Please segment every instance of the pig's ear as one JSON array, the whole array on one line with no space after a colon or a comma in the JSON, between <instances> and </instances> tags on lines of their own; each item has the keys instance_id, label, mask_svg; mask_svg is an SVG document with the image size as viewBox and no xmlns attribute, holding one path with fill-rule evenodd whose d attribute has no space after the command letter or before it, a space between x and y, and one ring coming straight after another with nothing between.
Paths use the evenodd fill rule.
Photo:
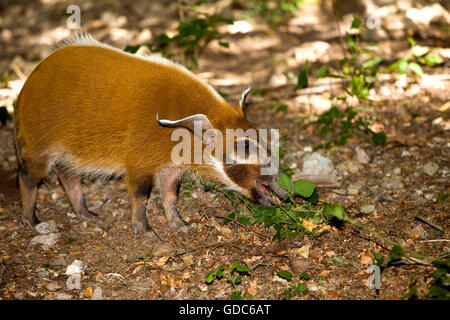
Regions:
<instances>
[{"instance_id":1,"label":"pig's ear","mask_svg":"<svg viewBox=\"0 0 450 320\"><path fill-rule=\"evenodd\" d=\"M244 115L245 115L246 107L245 101L247 96L251 89L250 85L246 90L244 90L239 101L239 105L242 110Z\"/></svg>"},{"instance_id":2,"label":"pig's ear","mask_svg":"<svg viewBox=\"0 0 450 320\"><path fill-rule=\"evenodd\" d=\"M183 127L188 129L194 133L202 142L208 144L212 142L210 137L206 142L203 138L203 134L206 130L213 129L213 127L210 121L206 115L202 114L197 114L184 118L177 120L159 119L159 115L157 113L156 118L159 124L164 127L176 128L177 127ZM197 125L197 130L195 129Z\"/></svg>"}]
</instances>

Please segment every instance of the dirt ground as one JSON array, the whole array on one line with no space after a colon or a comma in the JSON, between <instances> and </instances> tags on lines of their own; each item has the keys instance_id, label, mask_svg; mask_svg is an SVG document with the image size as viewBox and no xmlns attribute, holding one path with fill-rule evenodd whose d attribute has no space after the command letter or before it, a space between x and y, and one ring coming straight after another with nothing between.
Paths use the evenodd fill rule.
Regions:
<instances>
[{"instance_id":1,"label":"dirt ground","mask_svg":"<svg viewBox=\"0 0 450 320\"><path fill-rule=\"evenodd\" d=\"M150 224L164 240L134 235L131 229L128 197L124 181L83 181L88 207L105 220L100 224L77 220L57 177L51 177L40 187L37 210L40 221L54 221L58 230L56 244L47 248L31 243L36 234L22 226L20 198L16 181L16 159L13 144L13 124L11 120L4 126L0 126L0 299L89 299L92 290L96 298L111 299L230 299L233 288L224 278L206 286L205 276L223 263L226 267L235 261L246 263L252 271L250 276L244 276L238 288L255 299L286 299L287 281L277 276L277 271L307 272L311 279L305 281L307 292L294 294L293 299L402 299L408 290L410 276L416 274L419 286L430 283L432 268L405 263L387 267L381 275L381 290L369 289L366 284L371 274L366 269L373 261L372 250L386 256L392 246L348 224L317 238L306 236L279 242L270 240L276 231L258 225L246 228L233 222L225 226L223 217L232 212L234 204L220 193L206 192L199 182L185 180L181 187L177 206L183 219L197 226L187 233L169 233L157 189L152 193L147 209ZM366 35L369 40L379 42L378 53L390 61L405 55L410 47L405 35L412 33L417 40L445 58L445 64L432 68L424 67L425 77L401 83L389 74L376 84L371 95L375 100L369 107L374 126L387 134L386 145L377 146L360 138L352 138L346 145L318 151L333 161L337 174L337 185L319 188L320 200L342 204L349 216L420 253L437 256L449 251L449 199L437 199L449 191L449 120L450 82L449 65L450 53L448 32L431 25L427 30L408 27L403 18L410 1L381 1L380 7L390 12L389 21L382 19L382 29ZM341 89L312 76L312 88L326 88L322 90L305 89L295 92L287 73L297 74L305 59L310 60L312 75L325 62L336 65L343 53L334 22L326 11L309 0L284 29L275 32L263 25L255 23L249 32L232 34L221 28L222 38L230 43L229 49L211 43L200 58L200 70L195 71L234 104L239 100L241 92L250 84L254 90L267 88L266 96L249 96L249 119L259 128L280 128L286 161L296 164L296 173L300 172L303 157L321 142L317 123L293 121L329 108L329 95ZM9 70L14 73L9 85L0 89L0 103L13 112L13 102L30 71L50 52L51 46L73 34L65 25L67 6L79 1L3 1L0 5L0 73ZM178 13L175 1L81 1L82 27L97 39L123 49L124 45L148 42L159 33L174 27ZM83 261L85 269L78 285L72 286L65 269L75 260ZM273 100L289 105L286 113L277 113L270 105ZM367 163L359 162L355 153L358 146L370 157ZM348 29L352 17L344 16L341 25L342 30Z\"/></svg>"}]
</instances>

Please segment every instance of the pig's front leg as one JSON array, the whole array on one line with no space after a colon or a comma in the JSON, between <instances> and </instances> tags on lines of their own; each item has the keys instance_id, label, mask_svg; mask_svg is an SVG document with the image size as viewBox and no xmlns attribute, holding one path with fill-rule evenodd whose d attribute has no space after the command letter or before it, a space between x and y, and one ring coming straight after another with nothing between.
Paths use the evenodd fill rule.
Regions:
<instances>
[{"instance_id":1,"label":"pig's front leg","mask_svg":"<svg viewBox=\"0 0 450 320\"><path fill-rule=\"evenodd\" d=\"M169 227L173 230L179 230L183 232L188 232L189 228L186 224L180 217L178 211L176 207L178 192L182 175L184 171L184 168L170 166L163 169L159 174L159 183L162 200L167 220Z\"/></svg>"}]
</instances>

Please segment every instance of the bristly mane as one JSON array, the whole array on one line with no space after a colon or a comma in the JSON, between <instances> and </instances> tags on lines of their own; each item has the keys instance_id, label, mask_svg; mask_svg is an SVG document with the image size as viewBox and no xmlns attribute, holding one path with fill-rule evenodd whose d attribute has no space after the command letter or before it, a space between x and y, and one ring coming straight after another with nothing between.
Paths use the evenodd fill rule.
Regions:
<instances>
[{"instance_id":1,"label":"bristly mane","mask_svg":"<svg viewBox=\"0 0 450 320\"><path fill-rule=\"evenodd\" d=\"M69 46L96 46L101 47L118 52L122 54L127 55L139 59L162 65L170 66L180 71L185 73L205 85L218 100L222 102L223 98L216 90L199 78L192 72L182 65L157 54L153 54L141 56L135 55L96 40L93 36L86 32L81 32L83 33L78 33L73 36L72 37L62 41L54 47L53 51Z\"/></svg>"}]
</instances>

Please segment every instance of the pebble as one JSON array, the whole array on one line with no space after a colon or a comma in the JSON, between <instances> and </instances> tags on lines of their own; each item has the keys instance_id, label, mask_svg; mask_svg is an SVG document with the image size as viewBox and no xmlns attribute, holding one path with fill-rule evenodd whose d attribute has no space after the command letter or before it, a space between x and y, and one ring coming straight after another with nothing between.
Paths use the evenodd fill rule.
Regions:
<instances>
[{"instance_id":1,"label":"pebble","mask_svg":"<svg viewBox=\"0 0 450 320\"><path fill-rule=\"evenodd\" d=\"M412 230L413 232L417 232L419 233L421 238L424 239L428 239L428 234L426 230L425 230L422 226L419 225L415 226Z\"/></svg>"},{"instance_id":2,"label":"pebble","mask_svg":"<svg viewBox=\"0 0 450 320\"><path fill-rule=\"evenodd\" d=\"M96 287L91 297L91 300L102 300L104 299L102 295L103 293L101 287Z\"/></svg>"},{"instance_id":3,"label":"pebble","mask_svg":"<svg viewBox=\"0 0 450 320\"><path fill-rule=\"evenodd\" d=\"M308 175L317 177L329 181L336 181L336 175L333 164L332 160L320 154L320 153L315 152L304 157L303 163L302 175Z\"/></svg>"},{"instance_id":4,"label":"pebble","mask_svg":"<svg viewBox=\"0 0 450 320\"><path fill-rule=\"evenodd\" d=\"M412 153L406 150L403 150L401 154L401 157L407 157L412 156Z\"/></svg>"},{"instance_id":5,"label":"pebble","mask_svg":"<svg viewBox=\"0 0 450 320\"><path fill-rule=\"evenodd\" d=\"M59 289L60 288L59 284L55 281L51 281L50 283L46 285L46 288L50 291L55 291Z\"/></svg>"},{"instance_id":6,"label":"pebble","mask_svg":"<svg viewBox=\"0 0 450 320\"><path fill-rule=\"evenodd\" d=\"M403 189L404 187L400 177L396 175L390 175L392 176L383 177L382 182L383 189L384 188L390 190L394 190Z\"/></svg>"},{"instance_id":7,"label":"pebble","mask_svg":"<svg viewBox=\"0 0 450 320\"><path fill-rule=\"evenodd\" d=\"M370 161L370 159L366 152L361 148L359 146L355 149L357 161L362 164L368 164Z\"/></svg>"},{"instance_id":8,"label":"pebble","mask_svg":"<svg viewBox=\"0 0 450 320\"><path fill-rule=\"evenodd\" d=\"M367 205L362 205L360 209L360 212L365 214L369 214L375 211L375 206L371 204L365 204Z\"/></svg>"},{"instance_id":9,"label":"pebble","mask_svg":"<svg viewBox=\"0 0 450 320\"><path fill-rule=\"evenodd\" d=\"M61 234L57 233L49 233L51 234L39 235L34 237L30 242L31 245L35 245L40 244L44 250L47 250L53 247L57 242Z\"/></svg>"},{"instance_id":10,"label":"pebble","mask_svg":"<svg viewBox=\"0 0 450 320\"><path fill-rule=\"evenodd\" d=\"M42 222L36 225L35 228L37 232L43 235L45 235L51 233L56 233L59 231L54 220L51 220L47 222Z\"/></svg>"},{"instance_id":11,"label":"pebble","mask_svg":"<svg viewBox=\"0 0 450 320\"><path fill-rule=\"evenodd\" d=\"M423 167L423 169L424 173L430 176L434 176L434 174L438 171L439 167L436 163L431 162L427 162Z\"/></svg>"},{"instance_id":12,"label":"pebble","mask_svg":"<svg viewBox=\"0 0 450 320\"><path fill-rule=\"evenodd\" d=\"M36 268L36 273L39 277L44 278L49 276L49 272L44 268L38 268L37 270Z\"/></svg>"},{"instance_id":13,"label":"pebble","mask_svg":"<svg viewBox=\"0 0 450 320\"><path fill-rule=\"evenodd\" d=\"M86 265L82 261L78 260L74 260L71 265L67 266L67 268L65 274L69 276L84 274L84 270L86 269Z\"/></svg>"}]
</instances>

